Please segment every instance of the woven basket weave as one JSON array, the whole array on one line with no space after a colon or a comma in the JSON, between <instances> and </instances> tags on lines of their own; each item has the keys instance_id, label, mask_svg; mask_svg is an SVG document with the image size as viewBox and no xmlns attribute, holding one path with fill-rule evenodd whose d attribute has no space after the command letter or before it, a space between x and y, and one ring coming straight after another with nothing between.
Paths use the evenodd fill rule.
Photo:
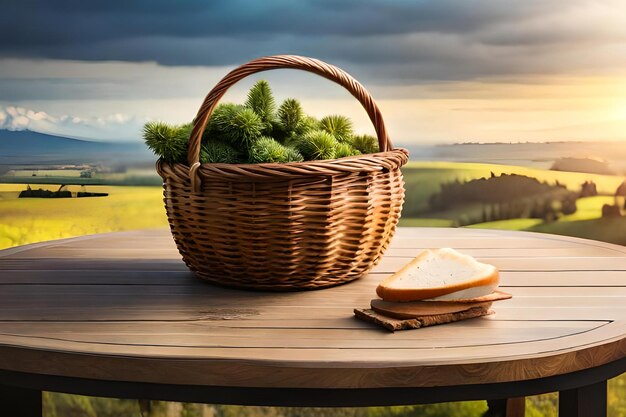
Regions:
<instances>
[{"instance_id":1,"label":"woven basket weave","mask_svg":"<svg viewBox=\"0 0 626 417\"><path fill-rule=\"evenodd\" d=\"M215 284L245 288L278 291L321 288L348 282L363 276L379 261L394 233L404 199L404 183L400 168L409 158L406 150L392 148L379 108L362 85L341 69L314 59L288 55L257 59L237 68L224 77L207 95L195 118L188 149L188 164L169 164L160 159L156 167L164 182L164 200L172 234L185 263L201 278ZM329 160L274 164L199 164L199 156L202 134L211 115L219 100L232 85L250 74L280 68L300 69L320 75L343 86L363 105L375 128L380 146L380 153Z\"/></svg>"}]
</instances>

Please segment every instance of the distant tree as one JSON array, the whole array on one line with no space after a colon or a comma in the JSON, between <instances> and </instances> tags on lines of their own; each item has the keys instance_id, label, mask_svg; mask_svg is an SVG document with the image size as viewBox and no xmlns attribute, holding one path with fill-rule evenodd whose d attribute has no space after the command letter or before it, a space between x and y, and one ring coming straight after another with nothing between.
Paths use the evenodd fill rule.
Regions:
<instances>
[{"instance_id":1,"label":"distant tree","mask_svg":"<svg viewBox=\"0 0 626 417\"><path fill-rule=\"evenodd\" d=\"M561 206L561 210L564 215L568 215L573 214L577 211L576 200L576 198L570 198L565 198L562 202Z\"/></svg>"},{"instance_id":2,"label":"distant tree","mask_svg":"<svg viewBox=\"0 0 626 417\"><path fill-rule=\"evenodd\" d=\"M622 208L624 210L626 210L626 181L624 181L617 189L615 193L615 205ZM622 202L619 202L621 198Z\"/></svg>"},{"instance_id":3,"label":"distant tree","mask_svg":"<svg viewBox=\"0 0 626 417\"><path fill-rule=\"evenodd\" d=\"M581 186L581 190L579 196L581 198L587 197L594 196L598 195L597 187L595 183L592 181L585 181Z\"/></svg>"},{"instance_id":4,"label":"distant tree","mask_svg":"<svg viewBox=\"0 0 626 417\"><path fill-rule=\"evenodd\" d=\"M545 182L541 182L535 178L514 174L502 174L498 177L492 172L493 176L461 182L458 179L442 184L438 193L432 194L429 198L429 209L434 212L460 208L467 207L466 218L456 220L461 224L467 224L516 218L539 218L551 221L565 214L573 214L576 210L575 200L580 193L569 191L562 183L552 184Z\"/></svg>"},{"instance_id":5,"label":"distant tree","mask_svg":"<svg viewBox=\"0 0 626 417\"><path fill-rule=\"evenodd\" d=\"M604 204L602 207L602 217L605 218L612 218L621 217L621 211L619 207L620 206L614 205Z\"/></svg>"}]
</instances>

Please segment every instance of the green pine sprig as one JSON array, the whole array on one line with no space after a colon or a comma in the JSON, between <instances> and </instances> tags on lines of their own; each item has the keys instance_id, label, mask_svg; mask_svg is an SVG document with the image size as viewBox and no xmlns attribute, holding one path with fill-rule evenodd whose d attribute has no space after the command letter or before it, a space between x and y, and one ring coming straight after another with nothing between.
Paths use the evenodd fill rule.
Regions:
<instances>
[{"instance_id":1,"label":"green pine sprig","mask_svg":"<svg viewBox=\"0 0 626 417\"><path fill-rule=\"evenodd\" d=\"M352 146L363 154L368 154L375 153L379 152L379 146L378 141L376 137L369 135L365 134L363 135L357 135L351 138L350 143Z\"/></svg>"},{"instance_id":2,"label":"green pine sprig","mask_svg":"<svg viewBox=\"0 0 626 417\"><path fill-rule=\"evenodd\" d=\"M200 161L202 164L209 163L225 163L234 164L240 162L239 153L236 149L224 143L216 141L209 141L202 144L200 152Z\"/></svg>"},{"instance_id":3,"label":"green pine sprig","mask_svg":"<svg viewBox=\"0 0 626 417\"><path fill-rule=\"evenodd\" d=\"M269 137L263 136L251 146L249 154L250 163L277 163L288 162L288 153L287 148L274 139Z\"/></svg>"},{"instance_id":4,"label":"green pine sprig","mask_svg":"<svg viewBox=\"0 0 626 417\"><path fill-rule=\"evenodd\" d=\"M340 115L330 115L321 119L319 123L319 128L330 134L335 137L338 141L343 142L348 142L353 135L353 126L351 121L348 117Z\"/></svg>"},{"instance_id":5,"label":"green pine sprig","mask_svg":"<svg viewBox=\"0 0 626 417\"><path fill-rule=\"evenodd\" d=\"M249 108L238 106L225 109L216 122L217 132L215 139L220 139L238 149L245 150L249 149L251 145L259 139L262 135L265 125L257 114ZM214 137L209 134L207 138L209 140Z\"/></svg>"},{"instance_id":6,"label":"green pine sprig","mask_svg":"<svg viewBox=\"0 0 626 417\"><path fill-rule=\"evenodd\" d=\"M360 155L361 153L348 144L346 143L338 143L335 150L335 158L342 158L344 157Z\"/></svg>"},{"instance_id":7,"label":"green pine sprig","mask_svg":"<svg viewBox=\"0 0 626 417\"><path fill-rule=\"evenodd\" d=\"M225 140L225 138L229 132L231 122L237 112L244 108L244 106L231 103L224 103L218 105L214 110L208 122L203 135L203 140Z\"/></svg>"},{"instance_id":8,"label":"green pine sprig","mask_svg":"<svg viewBox=\"0 0 626 417\"><path fill-rule=\"evenodd\" d=\"M278 110L278 114L280 125L287 136L296 131L297 127L301 124L304 113L299 101L295 99L286 99L281 105Z\"/></svg>"},{"instance_id":9,"label":"green pine sprig","mask_svg":"<svg viewBox=\"0 0 626 417\"><path fill-rule=\"evenodd\" d=\"M271 129L271 124L275 118L276 104L269 83L265 80L260 80L252 86L248 94L245 106L249 108L260 117L267 130Z\"/></svg>"},{"instance_id":10,"label":"green pine sprig","mask_svg":"<svg viewBox=\"0 0 626 417\"><path fill-rule=\"evenodd\" d=\"M321 130L314 130L295 140L294 139L294 144L306 160L317 160L334 159L336 154L336 149L338 145L338 141L333 136L326 132Z\"/></svg>"},{"instance_id":11,"label":"green pine sprig","mask_svg":"<svg viewBox=\"0 0 626 417\"><path fill-rule=\"evenodd\" d=\"M143 132L143 138L147 146L158 156L162 158L169 163L184 163L186 159L188 136L186 138L181 132L181 127L171 126L161 122L149 122L144 125Z\"/></svg>"},{"instance_id":12,"label":"green pine sprig","mask_svg":"<svg viewBox=\"0 0 626 417\"><path fill-rule=\"evenodd\" d=\"M287 155L287 161L285 162L303 162L304 158L300 152L296 149L292 147L288 146L286 147Z\"/></svg>"}]
</instances>

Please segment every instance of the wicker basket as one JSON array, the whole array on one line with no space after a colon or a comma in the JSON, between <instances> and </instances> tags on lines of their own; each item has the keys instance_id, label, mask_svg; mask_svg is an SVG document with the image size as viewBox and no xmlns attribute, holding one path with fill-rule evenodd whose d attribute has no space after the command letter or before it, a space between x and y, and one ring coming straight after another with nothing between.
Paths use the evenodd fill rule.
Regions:
<instances>
[{"instance_id":1,"label":"wicker basket","mask_svg":"<svg viewBox=\"0 0 626 417\"><path fill-rule=\"evenodd\" d=\"M164 182L164 200L172 234L185 263L201 278L215 284L253 289L278 291L323 288L351 281L365 275L380 259L394 233L404 199L404 183L400 168L409 159L406 149L392 149L379 108L362 85L341 69L314 59L296 56L284 55L257 59L231 71L207 95L195 119L188 150L188 164L169 164L161 160L157 164L157 169ZM199 155L202 133L218 101L233 84L247 76L258 72L281 68L300 69L318 74L343 86L363 105L375 127L381 152L330 160L275 164L199 164Z\"/></svg>"}]
</instances>

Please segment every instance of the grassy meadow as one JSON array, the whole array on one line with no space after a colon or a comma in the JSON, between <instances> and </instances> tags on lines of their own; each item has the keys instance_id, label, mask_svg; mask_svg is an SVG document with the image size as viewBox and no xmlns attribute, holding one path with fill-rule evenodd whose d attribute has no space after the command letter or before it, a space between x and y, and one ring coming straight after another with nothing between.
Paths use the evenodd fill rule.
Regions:
<instances>
[{"instance_id":1,"label":"grassy meadow","mask_svg":"<svg viewBox=\"0 0 626 417\"><path fill-rule=\"evenodd\" d=\"M610 196L595 196L578 199L577 204L577 209L576 213L564 216L555 222L545 223L540 219L516 219L488 222L475 224L467 227L476 228L499 229L506 230L522 230L571 236L591 239L626 245L626 217L603 219L600 216L603 204L613 204L614 198Z\"/></svg>"},{"instance_id":2,"label":"grassy meadow","mask_svg":"<svg viewBox=\"0 0 626 417\"><path fill-rule=\"evenodd\" d=\"M577 199L577 209L575 213L563 216L553 223L534 218L520 218L473 224L467 227L512 230L523 230L588 238L626 245L626 217L606 219L601 218L602 204L613 204L615 190L626 178L619 176L553 171L535 168L492 164L444 162L411 162L403 169L406 185L406 200L399 226L452 227L456 225L458 218L471 210L480 210L480 205L471 206L467 205L448 210L434 212L429 209L428 201L430 196L439 190L440 184L456 180L463 181L480 178L488 178L492 173L496 175L513 173L536 178L540 181L554 184L558 183L566 186L569 190L578 191L585 181L594 181L599 195Z\"/></svg>"},{"instance_id":3,"label":"grassy meadow","mask_svg":"<svg viewBox=\"0 0 626 417\"><path fill-rule=\"evenodd\" d=\"M88 191L109 193L108 197L47 199L43 198L18 198L19 192L27 187L22 184L0 184L0 249L24 244L89 234L167 226L162 199L162 187L107 186L86 186ZM54 189L59 188L38 184L31 184L32 188ZM81 186L68 186L69 191L79 191Z\"/></svg>"},{"instance_id":4,"label":"grassy meadow","mask_svg":"<svg viewBox=\"0 0 626 417\"><path fill-rule=\"evenodd\" d=\"M625 177L571 172L554 171L529 167L480 163L452 162L409 162L403 169L406 186L406 202L402 217L416 217L415 215L428 209L427 205L429 196L438 191L441 183L456 180L464 181L484 177L488 177L493 173L497 175L505 173L509 174L513 173L536 178L541 181L546 181L552 183L558 182L566 186L571 190L578 190L583 182L590 180L596 183L599 194L613 194L619 185L624 181Z\"/></svg>"},{"instance_id":5,"label":"grassy meadow","mask_svg":"<svg viewBox=\"0 0 626 417\"><path fill-rule=\"evenodd\" d=\"M14 169L0 175L0 183L13 184L33 183L50 185L61 184L107 185L130 185L153 186L159 186L163 182L156 174L154 168L129 168L122 172L103 172L79 169ZM89 175L84 177L85 172Z\"/></svg>"},{"instance_id":6,"label":"grassy meadow","mask_svg":"<svg viewBox=\"0 0 626 417\"><path fill-rule=\"evenodd\" d=\"M471 163L429 162L411 162L404 169L407 193L401 226L454 227L465 210L476 209L468 206L437 212L430 211L428 201L430 196L439 190L440 184L455 180L465 181L505 173L514 173L534 177L542 181L566 185L569 190L579 190L582 183L590 180L596 184L599 195L577 199L577 211L550 222L532 218L519 218L474 224L468 227L516 230L526 230L591 238L626 245L626 217L607 219L601 219L602 204L613 204L612 195L624 177L552 171L524 167ZM88 234L168 226L162 200L162 187L151 186L86 185L87 191L109 193L108 197L60 199L18 198L19 192L27 187L24 183L0 184L0 249L18 245ZM157 403L153 416L183 415L188 416L260 416L273 417L303 415L382 417L422 416L435 417L457 416L480 417L486 409L485 402L471 402L424 406L326 410L308 410L301 414L300 410L265 407L243 407L184 405L173 403ZM77 416L139 416L136 401L103 399L46 393L44 400L45 415L50 417ZM626 375L609 381L609 416L626 416ZM526 417L556 417L556 394L528 397ZM39 172L44 183L56 180L58 172ZM59 185L30 184L32 188L57 189ZM77 178L77 172L67 172L66 182ZM25 181L36 180L25 175L13 181ZM67 188L74 192L79 191L81 186L75 185Z\"/></svg>"}]
</instances>

